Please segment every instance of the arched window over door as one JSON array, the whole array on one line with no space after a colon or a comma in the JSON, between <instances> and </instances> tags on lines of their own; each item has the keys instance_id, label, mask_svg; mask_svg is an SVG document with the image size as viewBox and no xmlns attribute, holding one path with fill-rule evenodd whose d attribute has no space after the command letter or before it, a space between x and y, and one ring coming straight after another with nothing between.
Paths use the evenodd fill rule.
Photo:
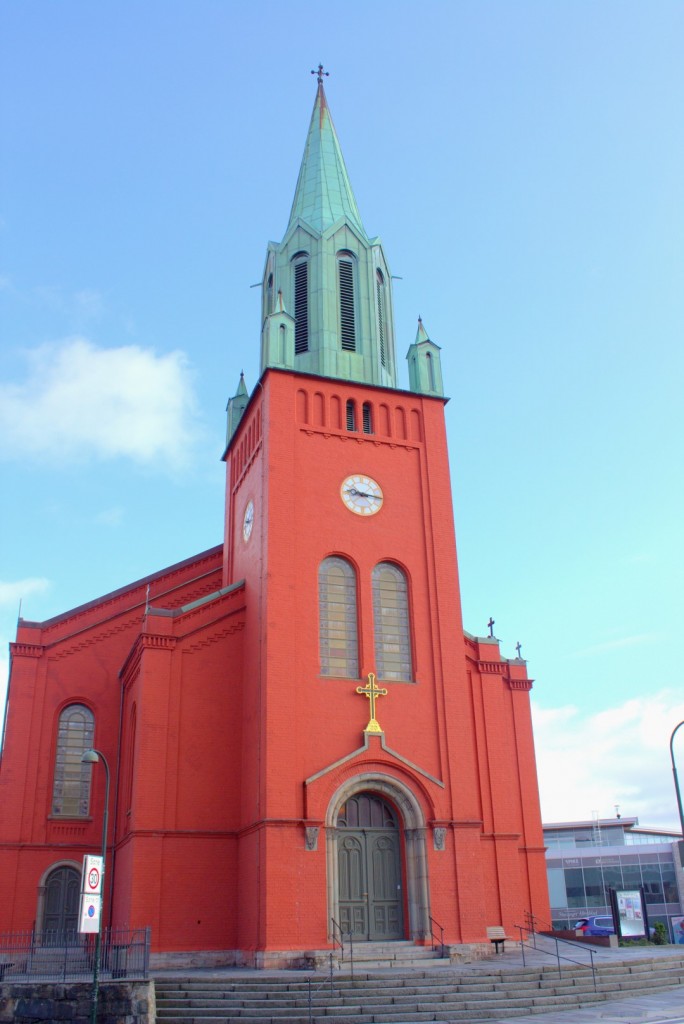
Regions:
<instances>
[{"instance_id":1,"label":"arched window over door","mask_svg":"<svg viewBox=\"0 0 684 1024\"><path fill-rule=\"evenodd\" d=\"M382 562L375 566L372 573L372 582L376 671L379 679L408 681L412 679L412 668L407 579L402 570L392 563Z\"/></svg>"},{"instance_id":2,"label":"arched window over door","mask_svg":"<svg viewBox=\"0 0 684 1024\"><path fill-rule=\"evenodd\" d=\"M59 717L51 811L52 815L63 817L87 817L89 813L90 786L91 780L91 765L81 763L81 755L93 746L94 732L94 717L89 708L80 704L73 704L64 708Z\"/></svg>"},{"instance_id":3,"label":"arched window over door","mask_svg":"<svg viewBox=\"0 0 684 1024\"><path fill-rule=\"evenodd\" d=\"M50 872L46 880L43 907L42 931L47 942L62 944L68 939L77 937L80 884L80 874L75 868L63 865Z\"/></svg>"},{"instance_id":4,"label":"arched window over door","mask_svg":"<svg viewBox=\"0 0 684 1024\"><path fill-rule=\"evenodd\" d=\"M320 564L318 577L319 587L319 642L321 675L351 678L358 678L358 643L356 574L351 564L337 555L325 559Z\"/></svg>"}]
</instances>

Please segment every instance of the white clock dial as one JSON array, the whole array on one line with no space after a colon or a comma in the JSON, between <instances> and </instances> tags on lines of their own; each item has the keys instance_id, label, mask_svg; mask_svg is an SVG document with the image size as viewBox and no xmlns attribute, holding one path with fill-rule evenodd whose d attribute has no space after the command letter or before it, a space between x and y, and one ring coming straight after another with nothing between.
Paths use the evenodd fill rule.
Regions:
<instances>
[{"instance_id":1,"label":"white clock dial","mask_svg":"<svg viewBox=\"0 0 684 1024\"><path fill-rule=\"evenodd\" d=\"M371 477L361 474L354 474L346 478L341 485L340 492L343 503L354 513L361 516L369 516L378 512L382 507L384 497L380 485Z\"/></svg>"},{"instance_id":2,"label":"white clock dial","mask_svg":"<svg viewBox=\"0 0 684 1024\"><path fill-rule=\"evenodd\" d=\"M243 519L243 538L246 543L249 539L253 529L255 513L254 504L252 500L250 500L246 507Z\"/></svg>"}]
</instances>

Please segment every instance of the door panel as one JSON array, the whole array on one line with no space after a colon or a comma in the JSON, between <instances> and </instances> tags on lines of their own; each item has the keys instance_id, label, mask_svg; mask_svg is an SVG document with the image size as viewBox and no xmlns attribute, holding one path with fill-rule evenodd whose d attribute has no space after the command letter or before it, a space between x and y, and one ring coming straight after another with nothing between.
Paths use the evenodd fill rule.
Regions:
<instances>
[{"instance_id":1,"label":"door panel","mask_svg":"<svg viewBox=\"0 0 684 1024\"><path fill-rule=\"evenodd\" d=\"M403 926L399 830L368 829L340 829L338 836L338 859L340 923L343 931L361 940L396 940L404 937Z\"/></svg>"}]
</instances>

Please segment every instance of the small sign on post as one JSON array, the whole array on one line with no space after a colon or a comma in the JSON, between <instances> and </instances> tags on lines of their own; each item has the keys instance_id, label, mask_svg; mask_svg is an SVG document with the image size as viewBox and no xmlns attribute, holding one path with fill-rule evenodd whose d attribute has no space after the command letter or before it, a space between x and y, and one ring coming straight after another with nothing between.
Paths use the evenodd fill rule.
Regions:
<instances>
[{"instance_id":1,"label":"small sign on post","mask_svg":"<svg viewBox=\"0 0 684 1024\"><path fill-rule=\"evenodd\" d=\"M103 856L84 855L79 912L79 933L99 933L100 924L103 874Z\"/></svg>"}]
</instances>

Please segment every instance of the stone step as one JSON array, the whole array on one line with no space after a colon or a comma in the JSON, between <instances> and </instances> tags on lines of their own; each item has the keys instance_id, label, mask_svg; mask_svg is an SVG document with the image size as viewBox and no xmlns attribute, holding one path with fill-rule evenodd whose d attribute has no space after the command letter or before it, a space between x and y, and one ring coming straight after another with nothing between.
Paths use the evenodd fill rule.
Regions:
<instances>
[{"instance_id":1,"label":"stone step","mask_svg":"<svg viewBox=\"0 0 684 1024\"><path fill-rule=\"evenodd\" d=\"M341 972L333 975L333 994L323 973L317 975L311 998L312 1016L317 1024L402 1024L406 1022L438 1021L463 1022L562 1010L611 998L648 994L684 983L684 956L673 956L664 961L645 958L597 965L597 992L590 971L585 967L563 964L559 978L557 965L509 968L492 964L488 969L480 965L470 973L458 968L427 967L411 970L398 965L351 975ZM309 1024L308 978L293 979L291 971L278 976L261 979L250 975L220 979L157 979L157 1019L164 1024L231 1024Z\"/></svg>"}]
</instances>

